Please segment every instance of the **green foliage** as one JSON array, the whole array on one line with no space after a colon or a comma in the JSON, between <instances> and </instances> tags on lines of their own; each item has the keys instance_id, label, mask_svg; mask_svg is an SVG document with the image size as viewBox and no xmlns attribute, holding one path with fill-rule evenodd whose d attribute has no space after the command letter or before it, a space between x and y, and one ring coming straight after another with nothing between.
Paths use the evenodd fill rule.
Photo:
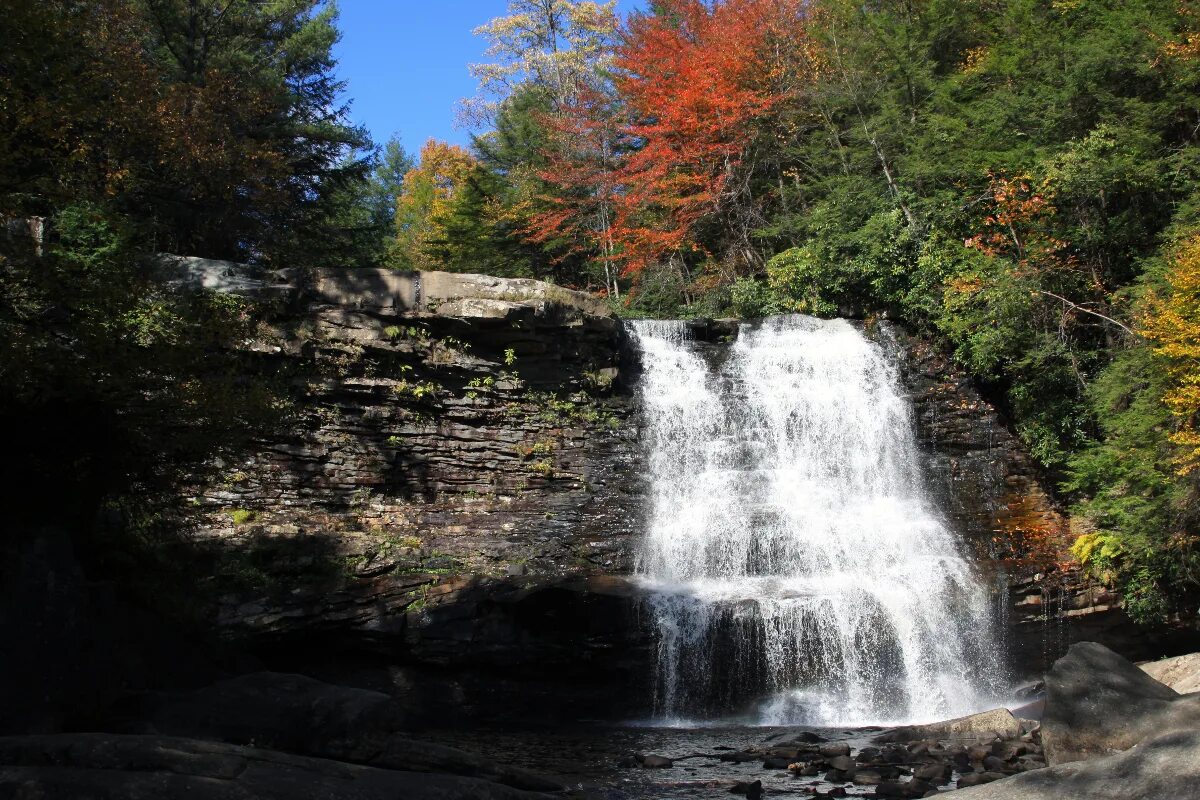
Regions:
<instances>
[{"instance_id":1,"label":"green foliage","mask_svg":"<svg viewBox=\"0 0 1200 800\"><path fill-rule=\"evenodd\" d=\"M235 508L230 511L230 516L231 520L235 526L242 526L251 523L257 519L257 512L249 509L239 508Z\"/></svg>"},{"instance_id":2,"label":"green foliage","mask_svg":"<svg viewBox=\"0 0 1200 800\"><path fill-rule=\"evenodd\" d=\"M176 482L201 470L212 455L240 447L252 434L270 430L286 421L291 405L285 376L246 381L253 372L249 354L239 353L235 345L255 335L255 309L236 296L170 289L159 282L154 260L141 251L136 227L109 206L83 201L67 207L48 222L55 235L40 257L11 240L0 244L0 373L7 388L0 401L0 415L18 434L12 445L23 457L21 475L4 477L14 486L64 480L61 513L83 513L100 495L133 490L148 497L171 491Z\"/></svg>"},{"instance_id":3,"label":"green foliage","mask_svg":"<svg viewBox=\"0 0 1200 800\"><path fill-rule=\"evenodd\" d=\"M432 381L410 381L406 379L402 379L391 387L393 394L399 398L418 400L434 399L441 388L438 384Z\"/></svg>"},{"instance_id":4,"label":"green foliage","mask_svg":"<svg viewBox=\"0 0 1200 800\"><path fill-rule=\"evenodd\" d=\"M836 315L838 309L836 300L846 295L847 289L844 272L840 266L822 260L811 247L794 247L773 257L768 261L767 270L771 290L777 296L785 298L787 310L827 317Z\"/></svg>"},{"instance_id":5,"label":"green foliage","mask_svg":"<svg viewBox=\"0 0 1200 800\"><path fill-rule=\"evenodd\" d=\"M1171 429L1171 413L1163 403L1164 377L1153 361L1148 347L1142 345L1125 350L1102 372L1087 394L1103 434L1073 455L1063 489L1077 499L1071 510L1078 524L1091 531L1078 537L1071 551L1097 579L1121 587L1128 612L1140 621L1157 622L1169 609L1184 601L1195 586L1195 576L1200 573L1200 556L1175 534L1180 524L1180 510L1188 505L1188 487L1179 481L1172 468L1172 455L1167 436Z\"/></svg>"},{"instance_id":6,"label":"green foliage","mask_svg":"<svg viewBox=\"0 0 1200 800\"><path fill-rule=\"evenodd\" d=\"M759 281L751 278L738 278L730 287L730 305L734 312L741 318L758 318L768 316L777 312L779 306L778 302L770 288Z\"/></svg>"}]
</instances>

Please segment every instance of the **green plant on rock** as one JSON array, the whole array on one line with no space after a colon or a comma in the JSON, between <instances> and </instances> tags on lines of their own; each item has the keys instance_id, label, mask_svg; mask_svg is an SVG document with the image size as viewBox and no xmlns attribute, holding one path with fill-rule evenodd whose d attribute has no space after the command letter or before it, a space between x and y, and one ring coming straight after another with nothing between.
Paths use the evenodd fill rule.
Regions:
<instances>
[{"instance_id":1,"label":"green plant on rock","mask_svg":"<svg viewBox=\"0 0 1200 800\"><path fill-rule=\"evenodd\" d=\"M556 442L552 439L540 440L528 445L522 444L518 444L515 448L522 458L527 459L537 456L552 454L556 448Z\"/></svg>"},{"instance_id":2,"label":"green plant on rock","mask_svg":"<svg viewBox=\"0 0 1200 800\"><path fill-rule=\"evenodd\" d=\"M436 397L441 388L438 384L432 381L410 381L406 379L402 379L391 387L392 393L399 398L419 400Z\"/></svg>"},{"instance_id":3,"label":"green plant on rock","mask_svg":"<svg viewBox=\"0 0 1200 800\"><path fill-rule=\"evenodd\" d=\"M428 603L428 584L422 584L422 585L406 594L413 599L404 608L405 612L421 613L427 607Z\"/></svg>"},{"instance_id":4,"label":"green plant on rock","mask_svg":"<svg viewBox=\"0 0 1200 800\"><path fill-rule=\"evenodd\" d=\"M611 371L603 370L583 372L583 382L586 387L601 392L606 392L611 389L614 381L614 376Z\"/></svg>"},{"instance_id":5,"label":"green plant on rock","mask_svg":"<svg viewBox=\"0 0 1200 800\"><path fill-rule=\"evenodd\" d=\"M341 566L341 571L344 578L351 579L358 578L361 570L366 566L369 561L368 557L360 554L347 556L342 559Z\"/></svg>"},{"instance_id":6,"label":"green plant on rock","mask_svg":"<svg viewBox=\"0 0 1200 800\"><path fill-rule=\"evenodd\" d=\"M1079 535L1069 550L1091 576L1104 583L1111 583L1115 581L1118 571L1118 564L1126 553L1118 537L1106 532L1095 532Z\"/></svg>"},{"instance_id":7,"label":"green plant on rock","mask_svg":"<svg viewBox=\"0 0 1200 800\"><path fill-rule=\"evenodd\" d=\"M253 510L242 508L235 508L230 511L230 518L235 526L240 526L248 524L256 520L258 516L257 512Z\"/></svg>"}]
</instances>

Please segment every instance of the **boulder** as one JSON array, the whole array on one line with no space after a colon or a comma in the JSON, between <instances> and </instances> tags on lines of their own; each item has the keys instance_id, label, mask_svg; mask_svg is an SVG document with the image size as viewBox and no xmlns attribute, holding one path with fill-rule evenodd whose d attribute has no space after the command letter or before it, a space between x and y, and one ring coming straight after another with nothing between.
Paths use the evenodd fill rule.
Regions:
<instances>
[{"instance_id":1,"label":"boulder","mask_svg":"<svg viewBox=\"0 0 1200 800\"><path fill-rule=\"evenodd\" d=\"M526 790L551 791L563 788L557 782L523 769L501 764L455 748L415 740L397 733L406 719L398 700L384 693L326 683L301 675L260 671L223 681L194 691L150 694L142 699L140 717L157 734L222 741L397 770L417 772L436 772L480 778Z\"/></svg>"},{"instance_id":2,"label":"boulder","mask_svg":"<svg viewBox=\"0 0 1200 800\"><path fill-rule=\"evenodd\" d=\"M436 773L478 778L519 789L541 792L561 791L563 787L560 782L535 772L511 765L498 763L476 754L448 746L424 742L393 734L387 737L380 747L367 742L360 749L345 749L340 752L330 751L330 757L382 768L415 772Z\"/></svg>"},{"instance_id":3,"label":"boulder","mask_svg":"<svg viewBox=\"0 0 1200 800\"><path fill-rule=\"evenodd\" d=\"M1181 694L1200 692L1200 652L1139 664L1140 668L1154 679Z\"/></svg>"},{"instance_id":4,"label":"boulder","mask_svg":"<svg viewBox=\"0 0 1200 800\"><path fill-rule=\"evenodd\" d=\"M1179 729L1200 727L1200 695L1184 696L1155 680L1133 664L1102 645L1083 641L1072 646L1066 655L1059 659L1047 676L1047 703L1041 731L1047 762L1051 766L1108 755L1129 749L1147 737Z\"/></svg>"},{"instance_id":5,"label":"boulder","mask_svg":"<svg viewBox=\"0 0 1200 800\"><path fill-rule=\"evenodd\" d=\"M941 763L933 762L916 767L913 771L914 778L938 784L945 783L950 777L951 770L948 766Z\"/></svg>"},{"instance_id":6,"label":"boulder","mask_svg":"<svg viewBox=\"0 0 1200 800\"><path fill-rule=\"evenodd\" d=\"M393 800L542 800L547 796L473 778L394 771L235 745L164 736L84 733L9 737L0 738L0 797L36 797L42 800L69 800L85 797L95 800L154 800L178 797L200 800Z\"/></svg>"},{"instance_id":7,"label":"boulder","mask_svg":"<svg viewBox=\"0 0 1200 800\"><path fill-rule=\"evenodd\" d=\"M1150 738L1127 752L1025 772L987 784L961 790L954 795L955 800L1168 800L1196 797L1200 783L1200 730L1177 730Z\"/></svg>"},{"instance_id":8,"label":"boulder","mask_svg":"<svg viewBox=\"0 0 1200 800\"><path fill-rule=\"evenodd\" d=\"M193 738L215 739L235 744L249 744L294 753L328 756L330 747L341 748L345 743L402 729L405 720L403 709L395 699L385 693L330 684L297 674L269 672L258 672L239 676L192 691L149 695L142 700L143 710L138 716L147 721L156 733Z\"/></svg>"},{"instance_id":9,"label":"boulder","mask_svg":"<svg viewBox=\"0 0 1200 800\"><path fill-rule=\"evenodd\" d=\"M887 731L874 738L874 742L902 742L931 739L937 740L948 739L976 739L984 737L1017 738L1021 733L1020 723L1007 708L998 708L976 714L944 721L921 725L905 726Z\"/></svg>"},{"instance_id":10,"label":"boulder","mask_svg":"<svg viewBox=\"0 0 1200 800\"><path fill-rule=\"evenodd\" d=\"M757 780L753 782L737 782L729 789L729 793L747 796L749 800L760 800L763 796L764 792L761 780Z\"/></svg>"},{"instance_id":11,"label":"boulder","mask_svg":"<svg viewBox=\"0 0 1200 800\"><path fill-rule=\"evenodd\" d=\"M832 757L828 762L829 767L843 772L847 772L854 769L855 765L855 760L845 755Z\"/></svg>"}]
</instances>

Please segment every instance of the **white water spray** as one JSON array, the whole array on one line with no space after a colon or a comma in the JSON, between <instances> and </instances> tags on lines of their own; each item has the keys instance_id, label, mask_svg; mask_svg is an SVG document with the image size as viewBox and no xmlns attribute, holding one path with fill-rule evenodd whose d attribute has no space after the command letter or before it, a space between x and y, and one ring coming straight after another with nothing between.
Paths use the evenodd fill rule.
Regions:
<instances>
[{"instance_id":1,"label":"white water spray","mask_svg":"<svg viewBox=\"0 0 1200 800\"><path fill-rule=\"evenodd\" d=\"M722 714L754 702L762 724L864 725L951 717L981 709L1000 679L989 595L924 492L907 400L899 392L896 369L881 348L845 321L792 316L741 327L737 341L722 356L714 347L688 341L683 322L635 322L632 327L643 358L642 394L652 494L648 529L638 559L637 574L648 590L659 643L657 712L667 717Z\"/></svg>"}]
</instances>

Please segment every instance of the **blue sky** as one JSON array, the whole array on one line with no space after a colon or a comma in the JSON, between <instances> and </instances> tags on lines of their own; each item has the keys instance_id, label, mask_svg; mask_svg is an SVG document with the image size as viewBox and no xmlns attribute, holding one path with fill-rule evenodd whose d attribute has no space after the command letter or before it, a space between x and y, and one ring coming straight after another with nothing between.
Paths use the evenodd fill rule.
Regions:
<instances>
[{"instance_id":1,"label":"blue sky","mask_svg":"<svg viewBox=\"0 0 1200 800\"><path fill-rule=\"evenodd\" d=\"M476 87L467 70L467 64L482 61L486 42L470 33L475 27L506 13L506 0L339 0L342 39L335 49L339 76L348 83L346 95L351 102L351 119L367 128L376 142L383 143L394 133L399 135L406 149L415 153L430 136L462 145L470 141L468 132L454 126L455 105L460 98L474 95ZM644 6L643 0L618 0L621 12Z\"/></svg>"}]
</instances>

